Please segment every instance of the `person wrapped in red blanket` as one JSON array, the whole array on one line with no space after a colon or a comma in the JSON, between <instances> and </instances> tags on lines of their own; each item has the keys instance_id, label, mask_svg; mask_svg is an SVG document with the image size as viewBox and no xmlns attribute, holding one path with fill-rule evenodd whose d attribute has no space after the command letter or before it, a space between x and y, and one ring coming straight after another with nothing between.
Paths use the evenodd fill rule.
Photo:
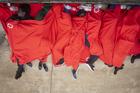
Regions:
<instances>
[{"instance_id":1,"label":"person wrapped in red blanket","mask_svg":"<svg viewBox=\"0 0 140 93\"><path fill-rule=\"evenodd\" d=\"M83 8L82 8L78 10L76 14L71 14L71 13L69 10L69 14L70 13L72 17L72 26L71 35L69 43L66 47L64 53L64 60L66 65L68 66L72 66L73 69L72 70L73 77L76 79L77 78L76 73L78 68L81 63L85 63L93 70L94 66L91 64L90 63L94 60L90 60L94 58L92 57L90 57L89 47L87 43L88 43L88 41L85 34L86 34L86 30L87 22L86 17L87 19L86 12Z\"/></svg>"},{"instance_id":2,"label":"person wrapped in red blanket","mask_svg":"<svg viewBox=\"0 0 140 93\"><path fill-rule=\"evenodd\" d=\"M101 56L100 57L105 63L106 64L110 66L114 66L115 67L114 74L117 74L117 71L123 68L123 62L127 55L128 57L129 53L129 52L134 45L135 40L137 32L138 32L138 25L136 21L136 18L132 19L132 16L135 16L136 12L134 12L133 8L129 10L125 10L120 8L120 6L116 6L114 10L112 9L108 9L105 13L103 17L103 23L101 29L101 33L100 37L103 49L103 53L105 53Z\"/></svg>"},{"instance_id":3,"label":"person wrapped in red blanket","mask_svg":"<svg viewBox=\"0 0 140 93\"><path fill-rule=\"evenodd\" d=\"M1 14L0 16L1 22L8 38L8 40L11 50L11 54L12 54L11 58L13 63L18 63L18 68L17 73L15 77L17 79L22 76L22 72L24 72L24 64L28 63L36 59L39 59L41 63L42 61L43 63L45 62L47 57L50 53L50 42L46 40L45 36L47 31L49 31L49 27L47 30L44 26L44 24L49 24L49 22L52 22L47 20L51 20L54 18L49 18L53 16L51 16L51 12L47 14L47 15L44 20L39 21L35 20L29 15L30 13L30 6L26 4L23 4L19 5L19 9L17 13L17 14L12 15L12 14L6 6L3 6L1 3L0 10ZM45 67L46 69L47 72L47 67Z\"/></svg>"},{"instance_id":4,"label":"person wrapped in red blanket","mask_svg":"<svg viewBox=\"0 0 140 93\"><path fill-rule=\"evenodd\" d=\"M55 31L56 35L55 36L56 40L55 38L56 41L55 42L52 50L53 64L57 66L58 65L60 65L64 63L68 66L72 66L74 69L73 65L78 64L74 62L75 58L70 57L72 56L66 55L72 52L69 51L74 51L75 53L75 50L74 49L70 50L71 48L68 49L68 47L71 43L71 39L74 35L73 33L72 35L73 27L71 15L71 11L69 11L68 8L67 10L65 5L57 6L59 5L55 6L56 7L58 7L54 9L54 13L56 16L55 20L53 24L53 28L57 29ZM72 60L69 64L67 60L69 56L70 60ZM79 45L78 42L77 45Z\"/></svg>"},{"instance_id":5,"label":"person wrapped in red blanket","mask_svg":"<svg viewBox=\"0 0 140 93\"><path fill-rule=\"evenodd\" d=\"M53 47L52 51L53 63L55 65L60 65L64 63L68 66L72 66L73 70L72 71L74 78L76 78L76 70L77 70L80 63L85 63L85 60L88 56L89 58L89 51L86 47L85 49L85 29L86 17L85 11L77 10L78 11L75 15L75 12L71 12L71 8L68 8L68 5L57 6L57 8L55 8L54 13L56 15L55 22L53 24L53 28L56 28L55 32L56 34L55 40L56 40ZM85 17L79 17L77 16L84 15ZM78 6L78 4L74 5L77 6ZM73 17L76 15L77 17ZM72 7L71 5L70 7Z\"/></svg>"},{"instance_id":6,"label":"person wrapped in red blanket","mask_svg":"<svg viewBox=\"0 0 140 93\"><path fill-rule=\"evenodd\" d=\"M131 49L130 54L132 55L131 59L131 63L134 63L135 59L139 59L140 57L140 10L139 12L140 7L139 6L135 6L133 10L134 12L135 10L135 14L133 18L135 18L136 19L138 24L139 24L139 30L137 34L136 39L135 46Z\"/></svg>"}]
</instances>

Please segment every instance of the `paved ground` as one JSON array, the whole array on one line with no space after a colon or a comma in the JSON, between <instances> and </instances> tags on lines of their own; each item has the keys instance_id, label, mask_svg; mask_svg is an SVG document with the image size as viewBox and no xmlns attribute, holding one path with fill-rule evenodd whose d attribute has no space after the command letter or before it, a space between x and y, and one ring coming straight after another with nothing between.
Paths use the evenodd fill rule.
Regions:
<instances>
[{"instance_id":1,"label":"paved ground","mask_svg":"<svg viewBox=\"0 0 140 93\"><path fill-rule=\"evenodd\" d=\"M27 66L26 67L26 71L21 79L17 80L14 79L15 72L17 67L15 64L12 64L9 58L10 53L9 48L7 41L2 39L1 36L1 30L0 32L0 65L0 93L140 93L140 60L136 60L135 64L130 64L130 57L127 58L125 62L125 69L119 72L116 76L112 74L112 68L109 68L104 65L101 61L97 61L95 65L96 67L95 71L91 72L85 65L81 65L78 72L78 79L76 80L73 79L70 71L71 69L64 66L60 67L52 67L51 62L51 57L50 55L48 64L49 68L49 72L41 71L39 71L37 67L38 63L38 61L34 61L34 66L31 68Z\"/></svg>"}]
</instances>

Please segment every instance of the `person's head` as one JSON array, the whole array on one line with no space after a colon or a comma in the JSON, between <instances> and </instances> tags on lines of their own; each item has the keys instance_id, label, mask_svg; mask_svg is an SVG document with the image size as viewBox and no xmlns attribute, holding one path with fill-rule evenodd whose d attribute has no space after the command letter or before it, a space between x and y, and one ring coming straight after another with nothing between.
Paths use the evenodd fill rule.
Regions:
<instances>
[{"instance_id":1,"label":"person's head","mask_svg":"<svg viewBox=\"0 0 140 93\"><path fill-rule=\"evenodd\" d=\"M78 16L82 17L86 15L86 11L84 9L80 9L77 13L77 17Z\"/></svg>"},{"instance_id":2,"label":"person's head","mask_svg":"<svg viewBox=\"0 0 140 93\"><path fill-rule=\"evenodd\" d=\"M19 6L18 15L19 17L23 17L31 15L30 14L31 9L29 4L22 4Z\"/></svg>"}]
</instances>

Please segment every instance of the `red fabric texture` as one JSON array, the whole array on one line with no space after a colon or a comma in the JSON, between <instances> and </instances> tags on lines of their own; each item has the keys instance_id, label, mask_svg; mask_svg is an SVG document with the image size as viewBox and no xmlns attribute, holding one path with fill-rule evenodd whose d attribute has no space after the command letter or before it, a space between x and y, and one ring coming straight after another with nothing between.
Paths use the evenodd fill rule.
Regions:
<instances>
[{"instance_id":1,"label":"red fabric texture","mask_svg":"<svg viewBox=\"0 0 140 93\"><path fill-rule=\"evenodd\" d=\"M6 5L2 3L0 3L0 20L2 24L4 29L6 32L7 35L8 33L6 30L7 27L5 23L6 23L6 22L12 14L12 13Z\"/></svg>"},{"instance_id":2,"label":"red fabric texture","mask_svg":"<svg viewBox=\"0 0 140 93\"><path fill-rule=\"evenodd\" d=\"M88 40L90 44L90 54L93 55L97 55L98 56L102 54L103 53L102 48L99 37L100 33L101 26L102 24L102 20L103 12L101 10L97 13L94 12L92 8L92 11L88 13L87 14L87 26L86 33L88 36Z\"/></svg>"},{"instance_id":3,"label":"red fabric texture","mask_svg":"<svg viewBox=\"0 0 140 93\"><path fill-rule=\"evenodd\" d=\"M53 64L56 64L62 58L64 58L64 62L67 66L71 66L75 69L77 69L80 63L84 63L86 58L89 56L89 51L87 47L86 48L84 44L85 36L85 29L86 17L75 17L71 18L71 15L63 12L63 6L54 6L58 8L55 8L54 11L55 17L56 17L54 22L53 25L53 29L55 29L55 42L52 50Z\"/></svg>"},{"instance_id":4,"label":"red fabric texture","mask_svg":"<svg viewBox=\"0 0 140 93\"><path fill-rule=\"evenodd\" d=\"M131 49L129 54L131 55L135 55L140 54L140 29L136 37L136 41L134 47Z\"/></svg>"},{"instance_id":5,"label":"red fabric texture","mask_svg":"<svg viewBox=\"0 0 140 93\"><path fill-rule=\"evenodd\" d=\"M86 63L90 56L91 55L90 52L89 48L85 46L83 50L82 51L80 58L80 63L78 64L85 63Z\"/></svg>"},{"instance_id":6,"label":"red fabric texture","mask_svg":"<svg viewBox=\"0 0 140 93\"><path fill-rule=\"evenodd\" d=\"M112 65L113 53L114 48L115 44L115 38L117 37L115 37L117 30L117 26L119 21L118 18L120 16L120 12L118 12L119 9L117 8L115 9L112 10L112 9L105 10L104 13L102 20L102 24L100 32L100 36L99 36L101 43L103 51L103 55L100 56L101 60L103 60L106 64L111 65Z\"/></svg>"},{"instance_id":7,"label":"red fabric texture","mask_svg":"<svg viewBox=\"0 0 140 93\"><path fill-rule=\"evenodd\" d=\"M50 53L51 52L50 49L51 45L50 42L51 38L49 38L49 36L51 32L49 32L51 29L51 25L50 25L53 19L54 19L52 15L53 15L51 11L46 15L45 19L41 21L33 20L25 20L17 21L9 19L7 18L10 16L9 12L5 11L8 9L0 8L3 15L4 12L6 16L0 16L1 18L2 23L7 35L8 39L12 52L12 61L15 62L16 62L17 58L19 60L19 64L24 64L31 61L37 59L41 59L39 60L45 61L45 60ZM5 10L2 10L3 9Z\"/></svg>"},{"instance_id":8,"label":"red fabric texture","mask_svg":"<svg viewBox=\"0 0 140 93\"><path fill-rule=\"evenodd\" d=\"M61 5L54 5L53 12L55 14L55 18L53 24L53 29L54 29L53 31L55 40L53 44L54 44L52 50L53 64L57 64L55 63L59 62L60 59L64 57L65 46L66 47L68 45L70 37L72 26L71 20L71 16L68 14L63 12L63 6Z\"/></svg>"},{"instance_id":9,"label":"red fabric texture","mask_svg":"<svg viewBox=\"0 0 140 93\"><path fill-rule=\"evenodd\" d=\"M84 51L85 47L85 30L86 26L85 25L86 21L86 17L73 17L72 20L73 27L71 37L69 44L66 48L64 52L64 59L65 63L67 66L71 66L75 69L77 69L79 65L81 60L81 56L83 56L82 53Z\"/></svg>"},{"instance_id":10,"label":"red fabric texture","mask_svg":"<svg viewBox=\"0 0 140 93\"><path fill-rule=\"evenodd\" d=\"M136 14L136 12L132 9L128 11L121 10L118 8L116 8L115 11L106 11L106 12L103 19L103 24L101 28L101 36L100 36L103 49L104 54L100 57L106 64L115 66L116 67L121 67L127 55L128 57L129 53L129 52L134 45L135 40L137 32L138 32L139 28L138 24L137 23L136 18L132 19Z\"/></svg>"},{"instance_id":11,"label":"red fabric texture","mask_svg":"<svg viewBox=\"0 0 140 93\"><path fill-rule=\"evenodd\" d=\"M101 60L103 60L106 64L115 66L116 67L121 67L126 56L130 54L140 54L140 16L139 7L133 8L129 10L121 10L119 5L114 9L101 10L97 14L93 10L87 13L86 17L79 17L72 15L63 12L63 4L54 4L52 8L46 15L44 19L40 21L34 20L22 20L18 21L9 19L9 18L13 13L9 10L7 6L3 4L0 4L0 19L4 29L7 35L9 43L11 48L12 56L12 61L15 62L19 59L19 64L24 64L33 60L38 59L45 62L48 55L52 52L53 64L55 65L62 58L64 58L64 61L67 66L72 66L72 68L76 70L80 63L85 63L87 58L91 55L95 55L100 56ZM31 14L34 18L37 14L42 8L43 4L31 4ZM85 34L87 34L90 45L90 48L85 46ZM72 7L77 7L78 5L77 3Z\"/></svg>"},{"instance_id":12,"label":"red fabric texture","mask_svg":"<svg viewBox=\"0 0 140 93\"><path fill-rule=\"evenodd\" d=\"M121 67L125 58L129 55L129 51L133 48L136 40L136 36L139 30L139 26L137 22L137 10L134 8L128 11L126 16L124 17L123 21L123 25L119 33L117 34L119 35L117 41L116 45L114 49L113 64L113 65L117 67Z\"/></svg>"},{"instance_id":13,"label":"red fabric texture","mask_svg":"<svg viewBox=\"0 0 140 93\"><path fill-rule=\"evenodd\" d=\"M37 3L32 3L34 4L30 4L31 10L30 15L33 17L35 17L42 8L43 8L44 4L39 3L41 4Z\"/></svg>"},{"instance_id":14,"label":"red fabric texture","mask_svg":"<svg viewBox=\"0 0 140 93\"><path fill-rule=\"evenodd\" d=\"M136 39L135 46L131 49L130 54L134 55L139 54L140 54L140 10L139 12L140 8L140 7L136 7L136 8L132 10L135 11L135 16L134 14L133 18L136 19L139 26L139 30L136 36Z\"/></svg>"}]
</instances>

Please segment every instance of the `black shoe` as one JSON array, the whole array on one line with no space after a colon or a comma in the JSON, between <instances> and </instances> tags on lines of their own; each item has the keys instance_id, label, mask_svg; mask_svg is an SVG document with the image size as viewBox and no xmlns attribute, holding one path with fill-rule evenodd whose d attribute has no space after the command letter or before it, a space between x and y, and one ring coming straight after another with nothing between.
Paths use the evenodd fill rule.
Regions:
<instances>
[{"instance_id":1,"label":"black shoe","mask_svg":"<svg viewBox=\"0 0 140 93\"><path fill-rule=\"evenodd\" d=\"M94 67L96 67L92 64L89 64L87 63L88 66L91 71L94 71Z\"/></svg>"},{"instance_id":2,"label":"black shoe","mask_svg":"<svg viewBox=\"0 0 140 93\"><path fill-rule=\"evenodd\" d=\"M90 55L90 56L87 62L85 63L89 64L93 64L96 60L97 61L99 57L95 55Z\"/></svg>"},{"instance_id":3,"label":"black shoe","mask_svg":"<svg viewBox=\"0 0 140 93\"><path fill-rule=\"evenodd\" d=\"M93 64L94 62L98 60L98 56L94 55L90 55L90 56L87 62L85 63L89 66L90 70L94 71L94 67L95 67Z\"/></svg>"},{"instance_id":4,"label":"black shoe","mask_svg":"<svg viewBox=\"0 0 140 93\"><path fill-rule=\"evenodd\" d=\"M122 66L118 68L119 67L115 67L114 70L114 75L116 75L118 71L123 69L124 67L124 63Z\"/></svg>"},{"instance_id":5,"label":"black shoe","mask_svg":"<svg viewBox=\"0 0 140 93\"><path fill-rule=\"evenodd\" d=\"M135 55L134 54L131 58L131 63L133 64L136 58L135 59Z\"/></svg>"},{"instance_id":6,"label":"black shoe","mask_svg":"<svg viewBox=\"0 0 140 93\"><path fill-rule=\"evenodd\" d=\"M15 79L19 79L22 75L23 72L25 72L24 65L18 65L18 68L16 72Z\"/></svg>"},{"instance_id":7,"label":"black shoe","mask_svg":"<svg viewBox=\"0 0 140 93\"><path fill-rule=\"evenodd\" d=\"M136 54L138 55L133 55L131 58L131 63L133 64L135 61L135 59L140 59L140 54Z\"/></svg>"},{"instance_id":8,"label":"black shoe","mask_svg":"<svg viewBox=\"0 0 140 93\"><path fill-rule=\"evenodd\" d=\"M39 70L41 70L43 65L42 62L39 62L38 67Z\"/></svg>"},{"instance_id":9,"label":"black shoe","mask_svg":"<svg viewBox=\"0 0 140 93\"><path fill-rule=\"evenodd\" d=\"M72 69L72 74L74 79L77 79L77 73L76 75L77 70Z\"/></svg>"},{"instance_id":10,"label":"black shoe","mask_svg":"<svg viewBox=\"0 0 140 93\"><path fill-rule=\"evenodd\" d=\"M44 62L43 64L44 69L47 73L48 71L48 67Z\"/></svg>"},{"instance_id":11,"label":"black shoe","mask_svg":"<svg viewBox=\"0 0 140 93\"><path fill-rule=\"evenodd\" d=\"M64 62L64 58L60 59L58 63L55 64L57 65L62 65Z\"/></svg>"},{"instance_id":12,"label":"black shoe","mask_svg":"<svg viewBox=\"0 0 140 93\"><path fill-rule=\"evenodd\" d=\"M116 67L114 69L114 74L115 76L120 69Z\"/></svg>"},{"instance_id":13,"label":"black shoe","mask_svg":"<svg viewBox=\"0 0 140 93\"><path fill-rule=\"evenodd\" d=\"M32 67L33 66L31 62L29 62L26 64L30 67Z\"/></svg>"}]
</instances>

